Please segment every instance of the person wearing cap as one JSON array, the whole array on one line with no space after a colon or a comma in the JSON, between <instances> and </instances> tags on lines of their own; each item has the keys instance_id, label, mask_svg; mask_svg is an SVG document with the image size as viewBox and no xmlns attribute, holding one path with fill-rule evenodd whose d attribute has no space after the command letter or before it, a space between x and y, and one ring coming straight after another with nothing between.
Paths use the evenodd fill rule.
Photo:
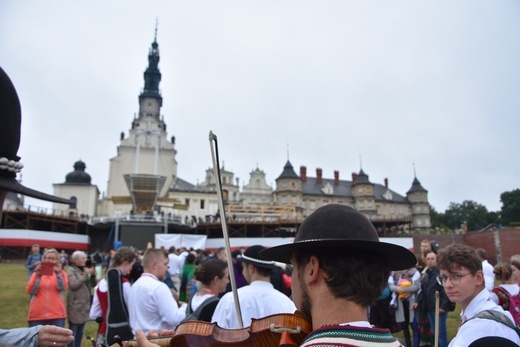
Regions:
<instances>
[{"instance_id":1,"label":"person wearing cap","mask_svg":"<svg viewBox=\"0 0 520 347\"><path fill-rule=\"evenodd\" d=\"M16 90L11 80L4 70L0 66L0 222L2 218L3 206L7 193L11 192L53 202L69 204L73 202L71 201L47 194L25 187L17 181L16 176L24 166L19 162L20 158L17 154L20 143L21 115L21 105ZM0 329L0 345L7 346L41 347L46 346L65 346L74 340L71 330L55 326L45 325L47 326L38 325L34 327L11 329Z\"/></svg>"},{"instance_id":2,"label":"person wearing cap","mask_svg":"<svg viewBox=\"0 0 520 347\"><path fill-rule=\"evenodd\" d=\"M258 244L250 247L243 254L237 256L237 260L242 263L242 272L246 281L249 285L243 286L237 290L242 318L244 328L251 325L251 319L255 318L259 319L274 314L288 313L293 314L296 310L294 303L284 294L274 288L270 281L270 274L275 265L274 261L267 260L260 256L260 252L266 248ZM221 328L232 329L236 329L240 327L236 314L233 293L229 292L224 295L220 300L213 314L211 321L217 323Z\"/></svg>"},{"instance_id":3,"label":"person wearing cap","mask_svg":"<svg viewBox=\"0 0 520 347\"><path fill-rule=\"evenodd\" d=\"M306 337L301 346L402 346L400 342L392 336L390 330L372 327L368 320L368 308L380 295L387 282L390 272L412 268L416 262L414 254L404 247L379 241L377 231L368 219L351 207L337 204L329 204L317 209L304 220L298 230L293 243L272 247L264 250L259 254L263 258L293 265L292 280L292 298L298 310L311 319L313 331Z\"/></svg>"}]
</instances>

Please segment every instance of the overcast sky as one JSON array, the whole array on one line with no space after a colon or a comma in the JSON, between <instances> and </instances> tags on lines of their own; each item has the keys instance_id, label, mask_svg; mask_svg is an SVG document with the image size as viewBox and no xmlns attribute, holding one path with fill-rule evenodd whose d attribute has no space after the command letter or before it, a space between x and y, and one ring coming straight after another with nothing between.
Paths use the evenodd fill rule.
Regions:
<instances>
[{"instance_id":1,"label":"overcast sky","mask_svg":"<svg viewBox=\"0 0 520 347\"><path fill-rule=\"evenodd\" d=\"M500 193L520 188L519 134L520 126L520 1L501 1L325 1L280 0L244 1L117 1L0 1L0 64L12 78L22 103L22 140L18 155L23 158L23 184L52 194L52 183L63 183L74 162L81 159L101 192L106 191L110 158L115 157L121 131L127 135L138 108L138 96L144 85L143 74L157 19L164 120L167 124L168 137L175 136L179 177L195 184L204 180L205 170L212 165L208 136L210 129L218 136L221 161L240 178L241 187L257 166L266 173L267 182L273 186L289 156L297 174L301 165L307 167L308 176L315 176L316 168L323 169L324 178L333 178L334 169L346 180L362 166L372 182L381 183L388 177L390 188L403 196L411 186L415 171L420 182L429 192L430 205L443 212L451 202L473 200L493 211L500 210ZM31 205L50 206L38 200L26 199Z\"/></svg>"}]
</instances>

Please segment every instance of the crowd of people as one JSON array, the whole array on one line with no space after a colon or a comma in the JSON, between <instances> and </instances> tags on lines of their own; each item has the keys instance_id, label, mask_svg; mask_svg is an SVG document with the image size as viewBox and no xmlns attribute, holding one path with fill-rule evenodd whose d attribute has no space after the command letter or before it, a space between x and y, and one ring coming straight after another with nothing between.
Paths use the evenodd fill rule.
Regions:
<instances>
[{"instance_id":1,"label":"crowd of people","mask_svg":"<svg viewBox=\"0 0 520 347\"><path fill-rule=\"evenodd\" d=\"M420 257L406 250L397 249L405 259L394 265L399 258L389 254L387 259L379 255L386 254L377 248L373 255L362 248L375 245L344 240L349 252L330 252L339 246L328 243L314 249L315 244L305 239L324 235L335 226L312 233L314 228L328 228L327 224L319 227L312 224L312 214L300 228L304 239L293 244L300 246L286 251L255 245L233 252L232 261L240 305L241 323L236 314L233 295L230 291L227 253L219 248L208 254L205 250L188 250L182 247L152 248L141 251L125 246L102 255L98 252L89 255L79 250L69 255L52 248L42 250L34 244L25 264L29 274L26 291L30 298L28 321L30 327L45 325L69 328L74 338L68 346L80 346L86 322L97 319L99 326L97 345L112 345L117 342L115 336L124 341L139 337L142 346L150 346L143 334L172 333L178 325L189 320L213 322L226 330L249 326L254 318L262 318L273 314L301 312L312 320L318 341L331 342L342 336L338 343L346 345L360 333L364 339L377 339L381 345L415 347L430 345L448 346L446 317L456 304L460 305L462 324L456 337L452 339L450 346L468 346L476 339L496 335L520 343L513 325L520 316L510 312L520 291L520 255L513 256L510 261L496 264L491 273L483 270L488 263L485 250L458 244L439 249L437 244L428 240L422 240ZM356 212L339 210L337 218L365 218ZM397 341L391 334L402 330L404 341ZM490 311L499 316L494 318L478 314ZM486 278L496 284L488 291ZM440 294L437 315L435 291ZM102 266L102 271L95 271L98 263ZM438 318L438 333L433 333ZM328 326L343 322L333 329ZM372 241L378 246L388 244Z\"/></svg>"},{"instance_id":2,"label":"crowd of people","mask_svg":"<svg viewBox=\"0 0 520 347\"><path fill-rule=\"evenodd\" d=\"M106 274L102 269L102 258L98 251L93 256L94 261L89 267L87 254L77 250L69 257L51 247L42 252L35 244L26 264L29 274L26 290L30 300L27 328L0 329L0 346L56 347L80 345L86 320L100 318L99 343L110 343L116 334L122 339L136 338L138 347L158 347L145 336L160 330L170 333L186 319L203 319L230 329L251 324L253 318L261 318L278 313L298 313L311 320L312 330L301 343L302 347L351 346L403 346L390 330L396 326L403 330L405 346L411 346L410 325L415 347L423 340L433 340L441 347L447 345L446 318L454 303L461 307L461 325L449 347L519 346L520 338L516 324L520 323L520 301L518 297L520 255L513 256L509 262L495 265L492 274L484 252L461 244L453 244L441 249L427 240L421 244L421 255L417 257L404 247L380 241L376 230L370 220L354 209L345 205L330 204L318 208L302 222L292 243L267 248L256 244L237 254L231 270L225 263L220 249L211 257L198 252L193 263L187 262L189 251L172 247L169 254L163 249L148 248L142 255L125 246L112 253ZM20 139L21 109L16 91L6 73L0 68L0 208L8 191L68 205L71 201L39 192L23 186L15 179L22 166L17 155ZM237 290L241 310L233 309L235 298L227 290L230 270L244 285ZM283 273L275 263L291 264L292 271ZM179 301L179 291L183 292L186 302ZM432 334L432 327L438 327L438 333ZM393 320L395 325L383 327ZM494 276L500 283L496 288ZM371 322L378 316L380 322Z\"/></svg>"},{"instance_id":3,"label":"crowd of people","mask_svg":"<svg viewBox=\"0 0 520 347\"><path fill-rule=\"evenodd\" d=\"M249 326L251 319L279 313L294 313L297 309L288 295L290 286L286 279L289 275L284 271L272 271L279 267L286 268L285 264L277 264L273 261L267 261L259 255L266 247L256 245L233 252L233 270L238 284L242 318L241 325L237 320L234 309L234 299L230 292L227 255L224 249L220 248L211 253L201 250L188 250L171 245L170 250L150 248L143 252L129 247L123 247L103 255L98 252L88 255L82 251L76 251L71 254L68 265L63 266L60 257L69 259L66 252L47 247L41 254L39 245L34 244L25 264L30 274L26 290L31 297L28 318L29 326L50 324L64 328L67 321L75 339L69 346L80 347L86 322L96 320L99 324L97 344L111 345L117 342L116 336L123 341L133 339L136 329L148 332L161 330L172 331L182 322L193 320L216 322L222 328L232 329ZM48 262L52 263L52 271L46 273L43 269ZM98 263L103 267L99 272L96 268Z\"/></svg>"}]
</instances>

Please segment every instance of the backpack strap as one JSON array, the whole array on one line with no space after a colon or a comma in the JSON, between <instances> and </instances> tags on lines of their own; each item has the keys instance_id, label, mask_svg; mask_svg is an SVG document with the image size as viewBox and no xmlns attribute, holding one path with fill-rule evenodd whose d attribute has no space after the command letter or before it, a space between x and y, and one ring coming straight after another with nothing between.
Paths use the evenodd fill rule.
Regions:
<instances>
[{"instance_id":1,"label":"backpack strap","mask_svg":"<svg viewBox=\"0 0 520 347\"><path fill-rule=\"evenodd\" d=\"M212 303L220 300L221 299L217 296L212 296L208 298L203 302L201 304L195 311L188 313L187 314L185 318L180 322L182 323L191 320L198 320L198 317L199 319L201 313L205 307ZM191 298L188 306L187 309L189 308L191 312L192 309L191 306Z\"/></svg>"},{"instance_id":2,"label":"backpack strap","mask_svg":"<svg viewBox=\"0 0 520 347\"><path fill-rule=\"evenodd\" d=\"M492 310L485 310L478 313L478 314L471 318L466 320L463 324L467 323L467 322L476 318L485 319L489 319L498 322L507 326L515 331L520 337L520 327L516 326L504 313L498 311Z\"/></svg>"}]
</instances>

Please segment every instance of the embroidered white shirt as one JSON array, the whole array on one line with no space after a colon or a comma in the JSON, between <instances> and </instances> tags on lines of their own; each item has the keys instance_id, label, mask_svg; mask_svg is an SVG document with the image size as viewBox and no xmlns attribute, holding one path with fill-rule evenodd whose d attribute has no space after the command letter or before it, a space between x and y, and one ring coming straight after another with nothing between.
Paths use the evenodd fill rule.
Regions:
<instances>
[{"instance_id":1,"label":"embroidered white shirt","mask_svg":"<svg viewBox=\"0 0 520 347\"><path fill-rule=\"evenodd\" d=\"M244 327L251 326L251 318L262 318L270 315L284 313L294 313L296 308L292 300L284 294L274 288L270 282L258 281L254 281L249 285L242 287L237 290L240 304L240 308ZM216 322L220 327L228 329L237 329L239 326L235 311L233 292L227 292L220 300L215 310L212 318L212 322Z\"/></svg>"}]
</instances>

